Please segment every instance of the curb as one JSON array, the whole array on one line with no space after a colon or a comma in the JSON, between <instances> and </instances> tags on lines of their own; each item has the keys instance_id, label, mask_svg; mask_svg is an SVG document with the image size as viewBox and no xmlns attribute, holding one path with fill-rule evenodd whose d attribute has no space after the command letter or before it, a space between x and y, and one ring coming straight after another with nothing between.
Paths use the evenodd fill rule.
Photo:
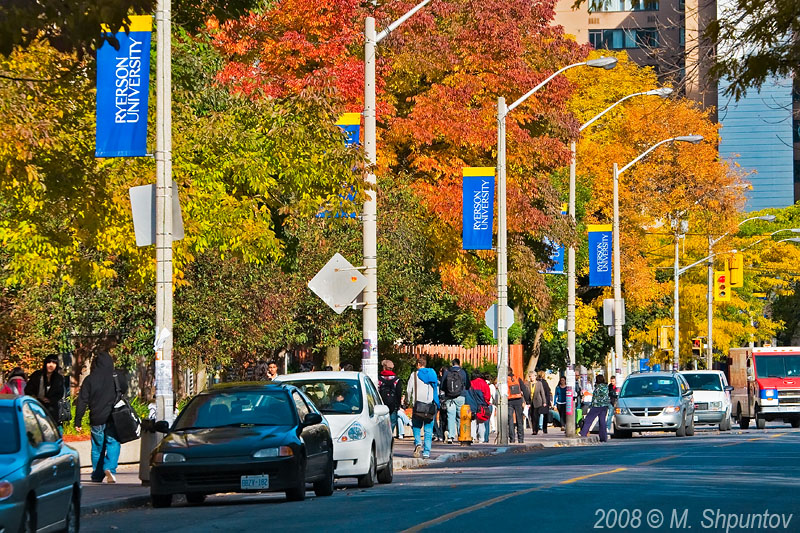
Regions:
<instances>
[{"instance_id":1,"label":"curb","mask_svg":"<svg viewBox=\"0 0 800 533\"><path fill-rule=\"evenodd\" d=\"M150 499L149 495L139 495L124 497L119 499L102 502L86 506L82 503L80 515L83 517L101 513L104 513L133 508L146 506L150 503Z\"/></svg>"}]
</instances>

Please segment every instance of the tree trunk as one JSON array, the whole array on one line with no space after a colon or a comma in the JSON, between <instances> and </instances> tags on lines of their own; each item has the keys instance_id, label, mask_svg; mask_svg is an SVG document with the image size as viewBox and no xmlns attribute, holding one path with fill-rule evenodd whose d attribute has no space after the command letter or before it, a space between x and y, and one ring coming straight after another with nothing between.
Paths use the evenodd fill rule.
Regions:
<instances>
[{"instance_id":1,"label":"tree trunk","mask_svg":"<svg viewBox=\"0 0 800 533\"><path fill-rule=\"evenodd\" d=\"M323 368L326 366L331 366L334 371L338 370L340 365L340 346L336 345L337 346L328 346L327 345L323 363Z\"/></svg>"},{"instance_id":2,"label":"tree trunk","mask_svg":"<svg viewBox=\"0 0 800 533\"><path fill-rule=\"evenodd\" d=\"M541 338L544 332L541 326L538 326L534 339L534 342L532 348L532 352L530 360L529 360L525 374L527 376L530 372L535 371L536 366L538 362L540 355L541 342Z\"/></svg>"}]
</instances>

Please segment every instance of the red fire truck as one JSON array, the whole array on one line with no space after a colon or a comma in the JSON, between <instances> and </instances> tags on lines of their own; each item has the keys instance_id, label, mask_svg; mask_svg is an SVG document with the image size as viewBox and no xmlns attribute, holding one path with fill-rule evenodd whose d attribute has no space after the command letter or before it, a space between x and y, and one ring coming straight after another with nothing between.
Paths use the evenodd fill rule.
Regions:
<instances>
[{"instance_id":1,"label":"red fire truck","mask_svg":"<svg viewBox=\"0 0 800 533\"><path fill-rule=\"evenodd\" d=\"M751 420L755 420L757 429L763 429L767 421L780 420L790 424L795 428L800 427L800 347L757 347L755 348L734 348L730 350L728 362L728 380L733 389L731 397L732 417L738 420L740 428L747 429Z\"/></svg>"}]
</instances>

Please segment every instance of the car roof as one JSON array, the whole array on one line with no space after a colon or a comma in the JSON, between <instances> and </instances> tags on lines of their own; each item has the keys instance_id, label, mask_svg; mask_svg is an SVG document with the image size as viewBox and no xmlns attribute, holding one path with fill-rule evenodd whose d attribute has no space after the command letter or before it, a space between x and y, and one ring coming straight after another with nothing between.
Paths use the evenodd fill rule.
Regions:
<instances>
[{"instance_id":1,"label":"car roof","mask_svg":"<svg viewBox=\"0 0 800 533\"><path fill-rule=\"evenodd\" d=\"M0 394L0 406L13 406L16 399L22 397L16 395L10 394Z\"/></svg>"},{"instance_id":2,"label":"car roof","mask_svg":"<svg viewBox=\"0 0 800 533\"><path fill-rule=\"evenodd\" d=\"M720 370L687 370L679 372L682 374L722 374L724 373Z\"/></svg>"},{"instance_id":3,"label":"car roof","mask_svg":"<svg viewBox=\"0 0 800 533\"><path fill-rule=\"evenodd\" d=\"M206 393L217 392L226 392L261 390L280 389L285 389L291 385L274 381L257 382L232 382L216 384L209 389L202 392Z\"/></svg>"},{"instance_id":4,"label":"car roof","mask_svg":"<svg viewBox=\"0 0 800 533\"><path fill-rule=\"evenodd\" d=\"M288 374L278 376L278 380L296 381L297 380L307 381L318 380L351 380L358 379L364 373L356 371L319 371L317 372L304 372Z\"/></svg>"},{"instance_id":5,"label":"car roof","mask_svg":"<svg viewBox=\"0 0 800 533\"><path fill-rule=\"evenodd\" d=\"M660 371L662 372L640 372L629 374L626 378L632 378L653 376L660 377L674 377L678 373L670 372L666 372Z\"/></svg>"}]
</instances>

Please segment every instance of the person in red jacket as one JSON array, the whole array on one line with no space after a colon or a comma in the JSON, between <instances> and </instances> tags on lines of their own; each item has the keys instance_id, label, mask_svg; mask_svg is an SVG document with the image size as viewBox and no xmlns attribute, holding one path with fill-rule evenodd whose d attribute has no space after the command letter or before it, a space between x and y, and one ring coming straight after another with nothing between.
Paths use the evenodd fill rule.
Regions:
<instances>
[{"instance_id":1,"label":"person in red jacket","mask_svg":"<svg viewBox=\"0 0 800 533\"><path fill-rule=\"evenodd\" d=\"M488 384L483 374L477 374L475 378L470 382L470 388L476 395L480 395L487 406L491 406L491 392ZM487 426L486 421L481 421L476 418L472 424L472 433L473 441L478 442L488 442Z\"/></svg>"}]
</instances>

